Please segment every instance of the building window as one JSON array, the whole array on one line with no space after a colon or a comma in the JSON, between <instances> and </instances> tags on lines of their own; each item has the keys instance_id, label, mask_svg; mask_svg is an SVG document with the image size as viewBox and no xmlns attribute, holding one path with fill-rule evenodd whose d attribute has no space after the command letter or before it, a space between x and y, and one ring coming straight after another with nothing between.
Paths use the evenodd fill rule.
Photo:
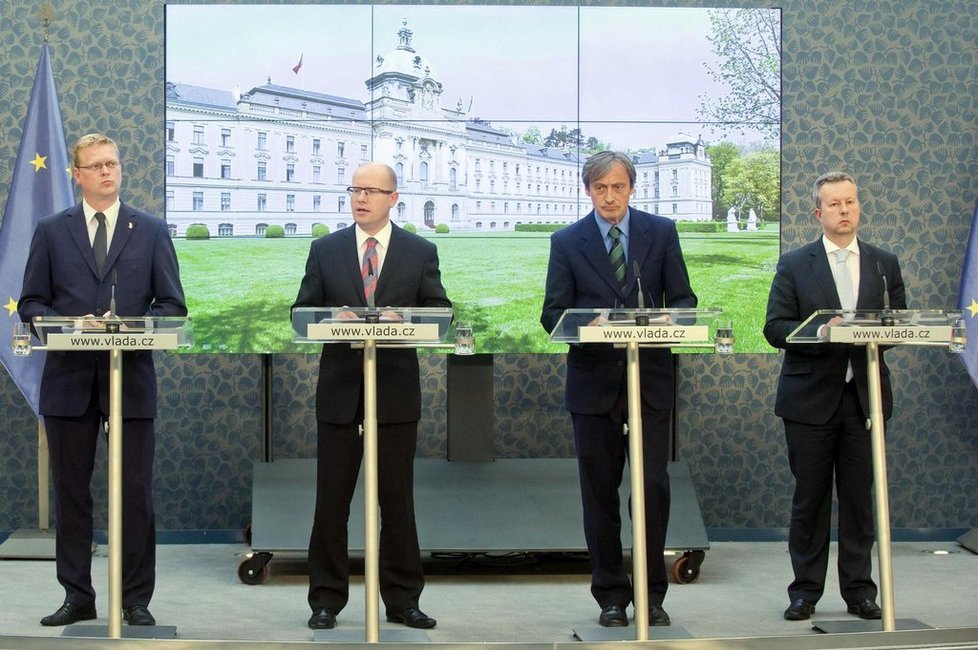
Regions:
<instances>
[{"instance_id":1,"label":"building window","mask_svg":"<svg viewBox=\"0 0 978 650\"><path fill-rule=\"evenodd\" d=\"M346 196L339 196L337 202L337 211L341 213L345 211L346 207Z\"/></svg>"},{"instance_id":2,"label":"building window","mask_svg":"<svg viewBox=\"0 0 978 650\"><path fill-rule=\"evenodd\" d=\"M229 223L221 223L218 227L218 237L229 237L233 236L233 225Z\"/></svg>"},{"instance_id":3,"label":"building window","mask_svg":"<svg viewBox=\"0 0 978 650\"><path fill-rule=\"evenodd\" d=\"M317 212L321 210L321 195L313 195L313 211Z\"/></svg>"},{"instance_id":4,"label":"building window","mask_svg":"<svg viewBox=\"0 0 978 650\"><path fill-rule=\"evenodd\" d=\"M295 212L295 194L286 194L286 212Z\"/></svg>"},{"instance_id":5,"label":"building window","mask_svg":"<svg viewBox=\"0 0 978 650\"><path fill-rule=\"evenodd\" d=\"M221 211L230 211L231 207L231 196L230 192L221 192Z\"/></svg>"},{"instance_id":6,"label":"building window","mask_svg":"<svg viewBox=\"0 0 978 650\"><path fill-rule=\"evenodd\" d=\"M286 170L286 181L289 182L296 180L294 178L295 173L294 164L288 163Z\"/></svg>"},{"instance_id":7,"label":"building window","mask_svg":"<svg viewBox=\"0 0 978 650\"><path fill-rule=\"evenodd\" d=\"M221 128L221 145L224 147L229 147L231 144L231 130L227 128Z\"/></svg>"},{"instance_id":8,"label":"building window","mask_svg":"<svg viewBox=\"0 0 978 650\"><path fill-rule=\"evenodd\" d=\"M255 234L261 236L265 234L268 224L260 223L255 225Z\"/></svg>"},{"instance_id":9,"label":"building window","mask_svg":"<svg viewBox=\"0 0 978 650\"><path fill-rule=\"evenodd\" d=\"M459 221L459 208L458 204L453 204L451 208L451 221L455 222Z\"/></svg>"},{"instance_id":10,"label":"building window","mask_svg":"<svg viewBox=\"0 0 978 650\"><path fill-rule=\"evenodd\" d=\"M397 162L395 167L395 171L396 175L399 180L403 180L404 170L404 166L402 162Z\"/></svg>"},{"instance_id":11,"label":"building window","mask_svg":"<svg viewBox=\"0 0 978 650\"><path fill-rule=\"evenodd\" d=\"M175 164L173 156L166 156L166 176L171 177L175 175Z\"/></svg>"},{"instance_id":12,"label":"building window","mask_svg":"<svg viewBox=\"0 0 978 650\"><path fill-rule=\"evenodd\" d=\"M221 179L231 179L231 165L230 160L224 160L221 164Z\"/></svg>"},{"instance_id":13,"label":"building window","mask_svg":"<svg viewBox=\"0 0 978 650\"><path fill-rule=\"evenodd\" d=\"M337 182L341 185L345 183L345 168L341 167L337 169Z\"/></svg>"},{"instance_id":14,"label":"building window","mask_svg":"<svg viewBox=\"0 0 978 650\"><path fill-rule=\"evenodd\" d=\"M295 137L289 134L286 138L286 152L295 152Z\"/></svg>"},{"instance_id":15,"label":"building window","mask_svg":"<svg viewBox=\"0 0 978 650\"><path fill-rule=\"evenodd\" d=\"M175 123L171 121L166 121L166 139L171 142L175 140Z\"/></svg>"},{"instance_id":16,"label":"building window","mask_svg":"<svg viewBox=\"0 0 978 650\"><path fill-rule=\"evenodd\" d=\"M193 160L193 176L199 178L204 176L204 161L202 157L195 157Z\"/></svg>"},{"instance_id":17,"label":"building window","mask_svg":"<svg viewBox=\"0 0 978 650\"><path fill-rule=\"evenodd\" d=\"M312 171L313 183L321 183L321 167L317 165L312 167Z\"/></svg>"},{"instance_id":18,"label":"building window","mask_svg":"<svg viewBox=\"0 0 978 650\"><path fill-rule=\"evenodd\" d=\"M267 195L263 193L259 193L257 196L257 211L262 212L266 211L267 207Z\"/></svg>"},{"instance_id":19,"label":"building window","mask_svg":"<svg viewBox=\"0 0 978 650\"><path fill-rule=\"evenodd\" d=\"M259 161L257 169L257 180L263 181L267 179L266 172L266 163L263 161Z\"/></svg>"},{"instance_id":20,"label":"building window","mask_svg":"<svg viewBox=\"0 0 978 650\"><path fill-rule=\"evenodd\" d=\"M399 202L397 205L397 217L399 221L404 221L406 212L406 206L404 202Z\"/></svg>"},{"instance_id":21,"label":"building window","mask_svg":"<svg viewBox=\"0 0 978 650\"><path fill-rule=\"evenodd\" d=\"M165 197L165 210L172 210L174 207L174 192L171 190L167 190Z\"/></svg>"},{"instance_id":22,"label":"building window","mask_svg":"<svg viewBox=\"0 0 978 650\"><path fill-rule=\"evenodd\" d=\"M433 202L429 200L425 203L424 208L424 222L426 226L430 227L434 227L434 221L435 207Z\"/></svg>"},{"instance_id":23,"label":"building window","mask_svg":"<svg viewBox=\"0 0 978 650\"><path fill-rule=\"evenodd\" d=\"M294 223L285 223L284 230L286 235L295 235L297 231L297 225Z\"/></svg>"},{"instance_id":24,"label":"building window","mask_svg":"<svg viewBox=\"0 0 978 650\"><path fill-rule=\"evenodd\" d=\"M343 142L337 142L337 156L338 158L342 158L344 157L345 147L345 143Z\"/></svg>"},{"instance_id":25,"label":"building window","mask_svg":"<svg viewBox=\"0 0 978 650\"><path fill-rule=\"evenodd\" d=\"M450 179L449 177L450 185L450 190L457 190L457 169L453 166L450 170Z\"/></svg>"},{"instance_id":26,"label":"building window","mask_svg":"<svg viewBox=\"0 0 978 650\"><path fill-rule=\"evenodd\" d=\"M428 187L428 162L422 162L420 166L420 177L421 185L424 189Z\"/></svg>"},{"instance_id":27,"label":"building window","mask_svg":"<svg viewBox=\"0 0 978 650\"><path fill-rule=\"evenodd\" d=\"M176 237L177 235L177 228L175 224L168 224L167 227L168 233L171 238L171 239Z\"/></svg>"},{"instance_id":28,"label":"building window","mask_svg":"<svg viewBox=\"0 0 978 650\"><path fill-rule=\"evenodd\" d=\"M204 199L203 192L193 192L192 200L193 204L192 211L202 211L204 208Z\"/></svg>"},{"instance_id":29,"label":"building window","mask_svg":"<svg viewBox=\"0 0 978 650\"><path fill-rule=\"evenodd\" d=\"M678 204L676 203L672 203L672 212L673 214L677 214L678 212Z\"/></svg>"},{"instance_id":30,"label":"building window","mask_svg":"<svg viewBox=\"0 0 978 650\"><path fill-rule=\"evenodd\" d=\"M360 151L360 159L363 160L368 160L368 145L364 144L361 144Z\"/></svg>"},{"instance_id":31,"label":"building window","mask_svg":"<svg viewBox=\"0 0 978 650\"><path fill-rule=\"evenodd\" d=\"M267 133L259 131L257 134L257 149L261 150L265 150L267 147Z\"/></svg>"},{"instance_id":32,"label":"building window","mask_svg":"<svg viewBox=\"0 0 978 650\"><path fill-rule=\"evenodd\" d=\"M320 155L321 151L321 140L318 138L314 138L312 142L312 151L313 155Z\"/></svg>"},{"instance_id":33,"label":"building window","mask_svg":"<svg viewBox=\"0 0 978 650\"><path fill-rule=\"evenodd\" d=\"M204 127L200 125L195 125L193 128L193 144L204 144Z\"/></svg>"}]
</instances>

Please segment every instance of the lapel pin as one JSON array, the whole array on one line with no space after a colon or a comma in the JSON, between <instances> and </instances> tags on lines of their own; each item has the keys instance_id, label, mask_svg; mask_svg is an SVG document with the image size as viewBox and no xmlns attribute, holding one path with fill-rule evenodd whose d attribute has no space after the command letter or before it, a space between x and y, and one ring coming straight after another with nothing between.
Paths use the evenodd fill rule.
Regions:
<instances>
[{"instance_id":1,"label":"lapel pin","mask_svg":"<svg viewBox=\"0 0 978 650\"><path fill-rule=\"evenodd\" d=\"M130 230L133 229L134 225L132 221L131 221L129 222L128 223L128 227Z\"/></svg>"}]
</instances>

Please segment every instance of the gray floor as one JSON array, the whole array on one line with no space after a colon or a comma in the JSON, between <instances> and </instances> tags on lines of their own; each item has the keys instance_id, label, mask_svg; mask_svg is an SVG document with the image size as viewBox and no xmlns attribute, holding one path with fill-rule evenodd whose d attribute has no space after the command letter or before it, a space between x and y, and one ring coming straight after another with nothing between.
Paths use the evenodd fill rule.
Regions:
<instances>
[{"instance_id":1,"label":"gray floor","mask_svg":"<svg viewBox=\"0 0 978 650\"><path fill-rule=\"evenodd\" d=\"M588 576L579 572L584 562L550 557L541 562L526 563L505 557L491 563L444 559L428 562L428 581L421 607L440 622L427 634L431 643L572 643L574 630L594 627L598 609L588 593ZM305 561L277 554L265 585L245 586L237 579L237 564L249 549L243 545L163 545L159 546L157 593L150 607L161 625L176 625L178 640L250 640L281 643L313 641L307 620ZM671 585L665 604L676 626L684 627L695 639L726 639L732 643L737 637L793 637L792 647L809 647L805 639L822 647L854 647L848 642L835 645L805 622L786 622L782 617L790 572L785 543L732 542L712 544L696 584ZM963 632L965 642L952 647L978 647L978 556L952 542L916 543L893 544L896 618L914 618L936 628L973 628ZM40 627L38 620L58 607L64 595L55 578L53 561L0 560L0 647L46 647L26 637L46 637L50 645L62 630ZM363 578L356 577L351 590L351 603L339 616L339 629L363 630ZM831 569L827 591L819 606L814 620L855 619L846 614ZM94 563L100 620L94 622L106 625L106 549L98 548ZM726 647L763 647L761 638ZM724 647L719 640L701 647ZM383 622L381 629L400 628Z\"/></svg>"}]
</instances>

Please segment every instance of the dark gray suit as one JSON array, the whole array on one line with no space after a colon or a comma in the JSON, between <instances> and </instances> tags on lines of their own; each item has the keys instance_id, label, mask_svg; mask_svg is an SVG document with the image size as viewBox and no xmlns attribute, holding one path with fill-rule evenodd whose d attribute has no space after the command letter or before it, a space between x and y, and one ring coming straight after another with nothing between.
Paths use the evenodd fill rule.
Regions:
<instances>
[{"instance_id":1,"label":"dark gray suit","mask_svg":"<svg viewBox=\"0 0 978 650\"><path fill-rule=\"evenodd\" d=\"M362 440L357 431L363 416L363 352L346 344L326 344L321 353L316 406L318 427L316 511L309 551L310 586L308 600L313 612L326 608L338 613L348 601L349 577L347 531L350 505L362 458ZM424 583L414 515L413 470L421 396L417 352L412 349L379 349L377 356L378 397L379 495L382 518L380 541L380 591L389 613L417 606ZM394 226L376 287L375 302L378 307L451 307L440 278L436 246L425 239ZM355 228L351 226L317 240L311 246L304 276L293 307L366 307Z\"/></svg>"},{"instance_id":2,"label":"dark gray suit","mask_svg":"<svg viewBox=\"0 0 978 650\"><path fill-rule=\"evenodd\" d=\"M38 316L66 316L101 315L108 310L113 276L117 278L115 312L121 316L183 316L187 314L175 252L164 221L122 203L104 268L99 275L81 204L41 220L32 239L18 311L25 323ZM108 415L108 352L51 352L47 354L41 382L40 414L44 416L49 443L57 509L57 572L69 602L83 606L94 605L95 593L91 583L92 504L90 486L100 421ZM123 548L123 607L149 604L155 586L155 525L152 493L154 445L153 420L156 416L156 375L151 351L123 353Z\"/></svg>"},{"instance_id":3,"label":"dark gray suit","mask_svg":"<svg viewBox=\"0 0 978 650\"><path fill-rule=\"evenodd\" d=\"M833 474L839 501L839 569L841 594L848 604L877 596L877 588L871 577L871 549L874 541L871 442L865 423L869 413L866 351L863 346L836 344L788 344L785 338L818 309L842 309L824 244L821 239L781 256L770 292L764 334L770 345L784 350L774 412L784 420L790 465L796 481L789 534L789 547L795 578L788 589L789 598L817 602L823 593L828 560ZM870 310L883 308L884 275L888 285L890 306L895 309L906 309L905 291L898 260L894 255L859 240L860 277L856 308ZM881 352L880 361L883 414L888 419L893 409L889 373ZM845 382L846 368L851 362L854 375L850 382Z\"/></svg>"}]
</instances>

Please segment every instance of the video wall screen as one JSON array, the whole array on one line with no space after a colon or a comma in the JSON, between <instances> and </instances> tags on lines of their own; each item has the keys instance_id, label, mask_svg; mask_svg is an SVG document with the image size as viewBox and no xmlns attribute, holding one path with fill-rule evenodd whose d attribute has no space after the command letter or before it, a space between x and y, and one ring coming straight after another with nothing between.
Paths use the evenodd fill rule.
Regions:
<instances>
[{"instance_id":1,"label":"video wall screen","mask_svg":"<svg viewBox=\"0 0 978 650\"><path fill-rule=\"evenodd\" d=\"M638 171L631 206L676 220L693 286L703 307L721 307L735 322L738 352L771 352L761 334L767 295L779 251L780 198L781 16L779 9L724 9L479 5L166 5L166 216L178 254L199 352L313 352L314 348L292 344L289 316L313 238L354 225L347 188L358 165L368 161L386 162L398 172L400 196L390 218L438 244L443 281L459 319L473 323L479 352L563 352L539 325L551 233L590 214L591 204L580 182L580 166L594 152L611 149L630 154Z\"/></svg>"}]
</instances>

